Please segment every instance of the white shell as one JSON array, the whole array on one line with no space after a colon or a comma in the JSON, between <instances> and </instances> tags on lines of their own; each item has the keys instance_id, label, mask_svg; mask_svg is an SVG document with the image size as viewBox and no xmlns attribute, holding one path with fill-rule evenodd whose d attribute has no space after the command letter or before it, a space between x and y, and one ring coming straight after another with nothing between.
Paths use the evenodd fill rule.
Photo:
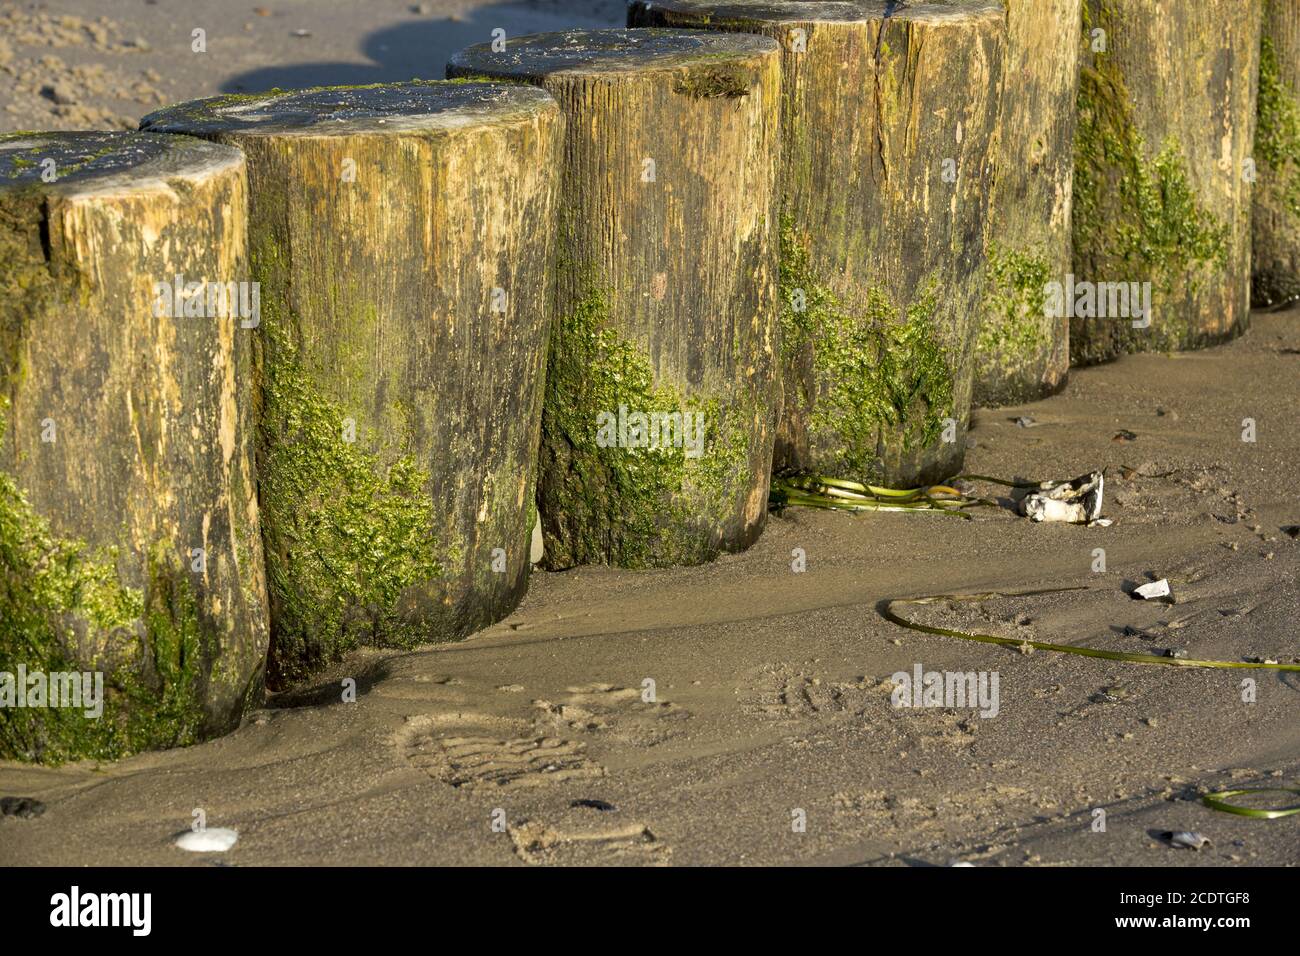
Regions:
<instances>
[{"instance_id":1,"label":"white shell","mask_svg":"<svg viewBox=\"0 0 1300 956\"><path fill-rule=\"evenodd\" d=\"M1169 596L1171 592L1167 579L1162 579L1136 588L1134 593L1147 600Z\"/></svg>"},{"instance_id":2,"label":"white shell","mask_svg":"<svg viewBox=\"0 0 1300 956\"><path fill-rule=\"evenodd\" d=\"M1211 843L1208 839L1198 832L1192 831L1179 831L1171 834L1170 841L1175 847L1184 847L1198 850Z\"/></svg>"},{"instance_id":3,"label":"white shell","mask_svg":"<svg viewBox=\"0 0 1300 956\"><path fill-rule=\"evenodd\" d=\"M1049 482L1040 486L1043 490L1027 495L1020 503L1021 513L1034 521L1063 522L1085 524L1097 521L1101 512L1104 490L1104 475L1100 472L1093 472L1065 482Z\"/></svg>"},{"instance_id":4,"label":"white shell","mask_svg":"<svg viewBox=\"0 0 1300 956\"><path fill-rule=\"evenodd\" d=\"M235 845L239 836L235 830L227 828L206 828L199 831L188 831L176 838L175 844L178 848L193 852L225 852Z\"/></svg>"}]
</instances>

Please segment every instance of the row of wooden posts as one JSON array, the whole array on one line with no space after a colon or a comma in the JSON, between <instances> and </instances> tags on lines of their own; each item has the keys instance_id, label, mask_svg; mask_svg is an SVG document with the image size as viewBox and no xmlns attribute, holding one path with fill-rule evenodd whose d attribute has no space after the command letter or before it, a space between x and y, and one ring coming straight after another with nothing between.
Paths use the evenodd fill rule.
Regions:
<instances>
[{"instance_id":1,"label":"row of wooden posts","mask_svg":"<svg viewBox=\"0 0 1300 956\"><path fill-rule=\"evenodd\" d=\"M545 567L692 565L750 545L763 527L773 467L908 485L949 477L960 468L970 407L1040 398L1062 386L1069 366L1133 350L1194 347L1239 333L1249 317L1254 193L1256 297L1284 300L1300 289L1297 75L1300 70L1300 0L1222 0L958 0L925 3L635 0L626 30L574 31L473 46L454 56L443 81L223 96L161 109L132 133L29 133L0 138L0 673L100 670L111 687L102 719L66 707L0 708L0 756L53 760L185 743L230 729L264 691L300 682L360 644L402 646L460 637L506 616L523 596L541 525ZM1292 125L1270 121L1270 153L1255 147L1257 95ZM1123 315L1089 316L1107 298Z\"/></svg>"}]
</instances>

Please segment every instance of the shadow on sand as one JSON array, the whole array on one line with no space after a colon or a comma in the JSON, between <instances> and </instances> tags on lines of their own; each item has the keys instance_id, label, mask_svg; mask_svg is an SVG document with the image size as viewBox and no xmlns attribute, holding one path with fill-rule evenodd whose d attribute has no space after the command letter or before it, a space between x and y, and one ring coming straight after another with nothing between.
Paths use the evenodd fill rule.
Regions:
<instances>
[{"instance_id":1,"label":"shadow on sand","mask_svg":"<svg viewBox=\"0 0 1300 956\"><path fill-rule=\"evenodd\" d=\"M272 89L294 89L330 85L355 85L423 79L444 79L446 63L454 53L469 45L491 41L493 29L504 28L508 37L575 28L623 27L625 20L623 4L610 2L572 4L579 9L571 13L566 2L533 2L493 4L468 11L453 18L420 19L375 31L361 38L359 47L372 63L321 62L265 67L239 74L222 84L222 93L260 92Z\"/></svg>"}]
</instances>

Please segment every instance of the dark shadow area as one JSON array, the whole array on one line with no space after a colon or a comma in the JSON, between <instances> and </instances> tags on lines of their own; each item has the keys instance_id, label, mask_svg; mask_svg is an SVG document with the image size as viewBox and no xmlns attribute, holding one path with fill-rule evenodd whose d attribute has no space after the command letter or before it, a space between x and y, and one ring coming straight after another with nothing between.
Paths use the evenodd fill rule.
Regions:
<instances>
[{"instance_id":1,"label":"dark shadow area","mask_svg":"<svg viewBox=\"0 0 1300 956\"><path fill-rule=\"evenodd\" d=\"M493 29L505 29L507 39L527 34L577 28L623 26L626 19L622 3L604 2L576 4L537 1L495 4L466 11L455 18L421 18L372 32L360 39L359 49L374 62L366 64L326 61L265 67L236 75L221 86L223 93L241 93L335 85L356 85L417 79L438 80L445 78L445 66L452 55L465 47L491 41Z\"/></svg>"},{"instance_id":2,"label":"dark shadow area","mask_svg":"<svg viewBox=\"0 0 1300 956\"><path fill-rule=\"evenodd\" d=\"M375 685L389 676L389 660L380 660L368 664L355 673L321 678L310 684L284 691L268 694L264 707L269 710L327 706L342 703L342 676L352 677L356 682L356 692L358 700ZM337 667L330 670L332 676Z\"/></svg>"}]
</instances>

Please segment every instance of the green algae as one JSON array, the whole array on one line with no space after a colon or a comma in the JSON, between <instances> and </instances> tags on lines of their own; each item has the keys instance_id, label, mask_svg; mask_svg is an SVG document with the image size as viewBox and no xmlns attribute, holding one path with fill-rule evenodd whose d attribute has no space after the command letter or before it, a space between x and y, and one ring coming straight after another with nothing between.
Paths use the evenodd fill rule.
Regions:
<instances>
[{"instance_id":1,"label":"green algae","mask_svg":"<svg viewBox=\"0 0 1300 956\"><path fill-rule=\"evenodd\" d=\"M1261 44L1260 79L1258 105L1259 119L1255 151L1260 158L1278 177L1282 185L1281 192L1287 211L1300 218L1300 104L1283 81L1275 48L1271 38L1265 35Z\"/></svg>"},{"instance_id":2,"label":"green algae","mask_svg":"<svg viewBox=\"0 0 1300 956\"><path fill-rule=\"evenodd\" d=\"M1200 287L1212 267L1227 267L1229 229L1202 206L1191 184L1180 145L1172 136L1152 152L1136 125L1132 98L1119 67L1105 54L1090 54L1092 63L1081 68L1075 153L1073 234L1077 261L1091 261L1095 270L1113 274L1080 276L1088 281L1151 281L1155 300ZM1143 332L1143 341L1156 348L1179 346L1188 334L1186 318L1163 311L1159 326ZM1109 33L1115 14L1107 4L1101 4L1100 16ZM1093 19L1086 3L1083 33L1086 50ZM1131 330L1122 334L1132 340Z\"/></svg>"},{"instance_id":3,"label":"green algae","mask_svg":"<svg viewBox=\"0 0 1300 956\"><path fill-rule=\"evenodd\" d=\"M901 307L878 285L865 288L861 307L849 309L812 270L808 238L799 234L788 214L781 223L780 286L783 360L790 389L791 370L810 355L812 395L802 386L796 399L810 412L809 425L815 446L825 446L824 452L814 452L819 470L833 469L841 476L870 481L881 477L880 446L892 444L907 452L927 448L940 439L945 421L954 414L954 381L934 326L939 305L936 281L924 282L911 302Z\"/></svg>"},{"instance_id":4,"label":"green algae","mask_svg":"<svg viewBox=\"0 0 1300 956\"><path fill-rule=\"evenodd\" d=\"M272 675L278 683L297 681L363 643L407 647L429 638L417 628L406 626L400 608L407 591L441 577L428 475L408 451L386 465L369 449L376 441L361 429L353 442L344 440L344 408L326 398L301 363L296 348L273 315L263 325L268 340L263 395L265 401L260 465L263 524L268 544L268 587L276 614Z\"/></svg>"},{"instance_id":5,"label":"green algae","mask_svg":"<svg viewBox=\"0 0 1300 956\"><path fill-rule=\"evenodd\" d=\"M1052 276L1051 264L1042 252L1011 249L994 242L988 245L985 279L984 315L977 338L977 360L980 364L980 377L996 372L1010 374L1023 370L1033 358L1051 345L1051 329L1045 317L1046 287Z\"/></svg>"},{"instance_id":6,"label":"green algae","mask_svg":"<svg viewBox=\"0 0 1300 956\"><path fill-rule=\"evenodd\" d=\"M127 145L127 139L112 140L113 133L102 132L94 133L57 133L32 131L0 134L0 143L34 137L48 142L27 149L23 152L8 152L11 169L6 176L13 181L23 177L26 171L37 166L39 161L47 158L51 147L64 151L74 149L78 143L72 138L79 135L109 137L108 144L89 151L74 161L64 157L55 169L57 179L62 180L85 169L96 161L119 151Z\"/></svg>"},{"instance_id":7,"label":"green algae","mask_svg":"<svg viewBox=\"0 0 1300 956\"><path fill-rule=\"evenodd\" d=\"M551 479L550 501L542 500L550 528L560 524L565 531L547 544L547 564L560 567L583 563L612 563L629 569L700 563L721 552L710 525L710 515L732 512L752 484L750 436L758 410L741 401L686 396L672 384L658 380L649 357L611 327L607 296L593 283L585 283L587 290L553 331L543 419L543 443L566 461L563 476ZM621 407L644 414L704 415L703 450L697 459L687 455L684 443L632 448L599 443L597 422L602 413L617 415Z\"/></svg>"},{"instance_id":8,"label":"green algae","mask_svg":"<svg viewBox=\"0 0 1300 956\"><path fill-rule=\"evenodd\" d=\"M694 98L739 98L749 94L752 83L752 78L748 70L739 66L711 66L702 68L695 68L675 78L672 89L676 93Z\"/></svg>"},{"instance_id":9,"label":"green algae","mask_svg":"<svg viewBox=\"0 0 1300 956\"><path fill-rule=\"evenodd\" d=\"M288 215L286 194L273 187L257 193L263 225L250 236L251 274L265 290L283 290L262 297L262 322L255 340L258 411L257 459L260 509L272 630L266 682L275 690L300 682L360 645L408 647L444 637L430 612L446 567L457 564L459 543L439 541L428 472L415 459L405 405L398 399L385 404L382 422L369 422L347 410L367 399L359 378L360 354L369 345L360 330L373 326L373 310L347 315L345 288L330 278L315 280L295 274L277 227ZM304 321L300 310L337 316L340 335L330 338L333 354L308 356L300 345ZM283 294L292 287L302 290L302 301L291 307Z\"/></svg>"},{"instance_id":10,"label":"green algae","mask_svg":"<svg viewBox=\"0 0 1300 956\"><path fill-rule=\"evenodd\" d=\"M5 394L22 381L21 343L28 330L53 297L54 281L41 248L42 200L34 190L21 190L0 197L0 388Z\"/></svg>"},{"instance_id":11,"label":"green algae","mask_svg":"<svg viewBox=\"0 0 1300 956\"><path fill-rule=\"evenodd\" d=\"M1300 297L1300 277L1284 263L1295 260L1294 239L1300 232L1300 102L1283 78L1276 48L1271 37L1266 34L1261 42L1258 106L1258 123L1255 150L1262 166L1256 201L1257 216L1261 225L1267 224L1267 232L1256 231L1257 252L1252 285L1252 301L1258 306L1270 306ZM1260 215L1266 209L1272 216Z\"/></svg>"},{"instance_id":12,"label":"green algae","mask_svg":"<svg viewBox=\"0 0 1300 956\"><path fill-rule=\"evenodd\" d=\"M90 549L84 542L54 535L48 521L33 508L12 477L0 471L0 672L16 674L20 664L30 673L102 672L104 685L103 713L87 717L84 708L52 707L0 708L0 758L58 763L84 758L115 759L144 750L191 744L198 739L204 725L202 665L213 649L188 580L167 562L162 545L151 556L148 589L127 586L119 577L117 548ZM0 437L4 431L8 397L0 394Z\"/></svg>"},{"instance_id":13,"label":"green algae","mask_svg":"<svg viewBox=\"0 0 1300 956\"><path fill-rule=\"evenodd\" d=\"M0 470L0 672L15 674L18 666L46 674L91 671L103 672L105 699L100 717L87 717L82 708L0 708L0 757L56 763L83 758L114 759L144 750L188 744L197 740L204 721L202 664L213 651L188 581L166 566L162 544L149 559L147 588L124 582L116 547L92 549L82 541L53 534L49 521L33 507L13 476ZM13 394L23 383L22 341L56 299L55 283L40 243L43 198L34 190L19 190L0 199L0 416L0 440L4 435Z\"/></svg>"}]
</instances>

